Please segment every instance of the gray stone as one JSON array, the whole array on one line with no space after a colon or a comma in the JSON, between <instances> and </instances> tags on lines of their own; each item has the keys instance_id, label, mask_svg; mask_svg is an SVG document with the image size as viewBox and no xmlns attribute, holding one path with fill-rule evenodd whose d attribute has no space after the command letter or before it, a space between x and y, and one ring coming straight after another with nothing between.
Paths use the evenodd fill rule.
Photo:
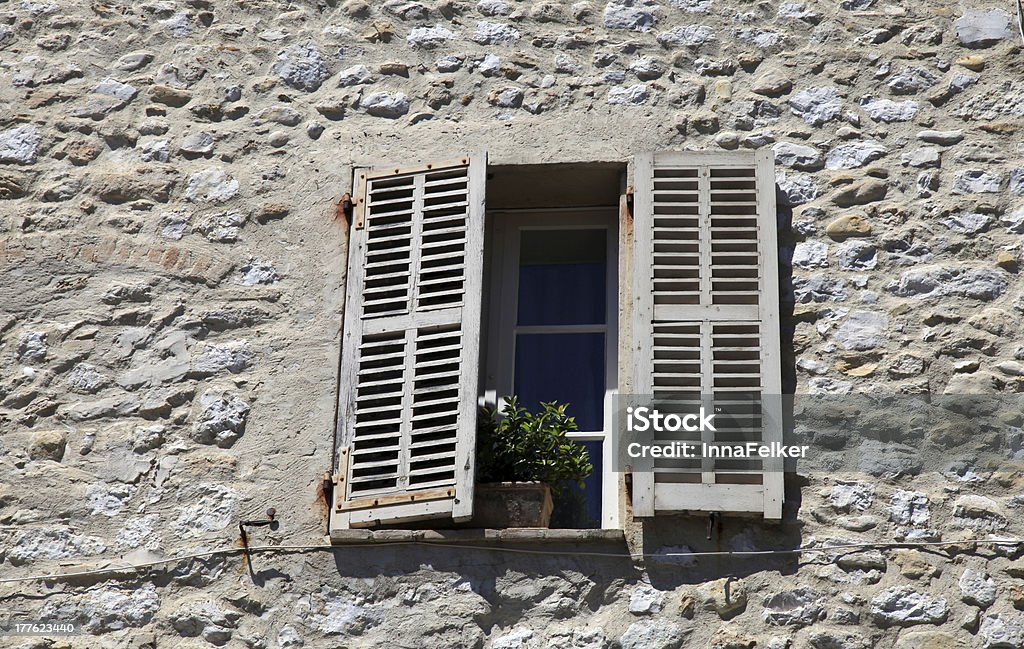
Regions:
<instances>
[{"instance_id":1,"label":"gray stone","mask_svg":"<svg viewBox=\"0 0 1024 649\"><path fill-rule=\"evenodd\" d=\"M862 104L862 108L876 121L888 123L907 121L912 120L917 114L919 107L918 102L912 100L900 101L899 102L886 99L878 99L876 100L867 100Z\"/></svg>"},{"instance_id":2,"label":"gray stone","mask_svg":"<svg viewBox=\"0 0 1024 649\"><path fill-rule=\"evenodd\" d=\"M876 0L842 0L840 3L840 7L845 10L854 11L862 11L871 7L875 4Z\"/></svg>"},{"instance_id":3,"label":"gray stone","mask_svg":"<svg viewBox=\"0 0 1024 649\"><path fill-rule=\"evenodd\" d=\"M828 266L828 245L824 243L815 241L797 243L794 249L792 259L792 265L803 269L824 268Z\"/></svg>"},{"instance_id":4,"label":"gray stone","mask_svg":"<svg viewBox=\"0 0 1024 649\"><path fill-rule=\"evenodd\" d=\"M917 138L925 142L947 146L953 145L963 140L964 135L962 130L941 131L933 130L925 130L917 133Z\"/></svg>"},{"instance_id":5,"label":"gray stone","mask_svg":"<svg viewBox=\"0 0 1024 649\"><path fill-rule=\"evenodd\" d=\"M829 504L838 511L845 513L865 511L874 503L875 488L872 484L859 481L839 481L833 487L829 496Z\"/></svg>"},{"instance_id":6,"label":"gray stone","mask_svg":"<svg viewBox=\"0 0 1024 649\"><path fill-rule=\"evenodd\" d=\"M13 566L19 566L42 560L57 560L102 554L107 548L100 537L78 535L69 527L59 526L48 529L36 529L16 532L7 550L7 558Z\"/></svg>"},{"instance_id":7,"label":"gray stone","mask_svg":"<svg viewBox=\"0 0 1024 649\"><path fill-rule=\"evenodd\" d=\"M276 270L269 262L256 258L249 258L240 268L240 282L244 285L250 286L260 284L273 284L279 281L280 278Z\"/></svg>"},{"instance_id":8,"label":"gray stone","mask_svg":"<svg viewBox=\"0 0 1024 649\"><path fill-rule=\"evenodd\" d=\"M477 65L477 70L485 76L498 76L501 72L501 60L498 56L488 53Z\"/></svg>"},{"instance_id":9,"label":"gray stone","mask_svg":"<svg viewBox=\"0 0 1024 649\"><path fill-rule=\"evenodd\" d=\"M502 16L510 14L513 11L507 3L502 0L480 0L477 4L477 10L482 14L488 16Z\"/></svg>"},{"instance_id":10,"label":"gray stone","mask_svg":"<svg viewBox=\"0 0 1024 649\"><path fill-rule=\"evenodd\" d=\"M824 164L824 160L821 152L812 147L786 142L780 142L772 146L776 163L799 170L811 171L821 169Z\"/></svg>"},{"instance_id":11,"label":"gray stone","mask_svg":"<svg viewBox=\"0 0 1024 649\"><path fill-rule=\"evenodd\" d=\"M645 0L620 0L607 3L603 15L603 24L606 29L619 29L646 32L650 30L656 21L655 15L652 10L653 5Z\"/></svg>"},{"instance_id":12,"label":"gray stone","mask_svg":"<svg viewBox=\"0 0 1024 649\"><path fill-rule=\"evenodd\" d=\"M366 66L362 65L355 65L344 70L339 73L338 82L338 86L345 87L369 83L374 80L374 76Z\"/></svg>"},{"instance_id":13,"label":"gray stone","mask_svg":"<svg viewBox=\"0 0 1024 649\"><path fill-rule=\"evenodd\" d=\"M522 89L512 86L507 87L496 88L490 93L489 102L493 105L504 108L517 108L521 106L523 101L524 95Z\"/></svg>"},{"instance_id":14,"label":"gray stone","mask_svg":"<svg viewBox=\"0 0 1024 649\"><path fill-rule=\"evenodd\" d=\"M410 106L410 100L406 94L399 92L375 92L361 99L361 107L370 115L392 119L398 118L408 113Z\"/></svg>"},{"instance_id":15,"label":"gray stone","mask_svg":"<svg viewBox=\"0 0 1024 649\"><path fill-rule=\"evenodd\" d=\"M954 502L953 513L953 523L959 527L979 531L992 532L1003 529L1007 526L1006 518L1001 512L997 503L991 499L984 496L971 494L961 496Z\"/></svg>"},{"instance_id":16,"label":"gray stone","mask_svg":"<svg viewBox=\"0 0 1024 649\"><path fill-rule=\"evenodd\" d=\"M784 44L785 38L781 33L772 31L748 28L735 30L735 36L738 40L755 46L767 50L775 49Z\"/></svg>"},{"instance_id":17,"label":"gray stone","mask_svg":"<svg viewBox=\"0 0 1024 649\"><path fill-rule=\"evenodd\" d=\"M140 159L145 162L168 162L170 155L170 144L168 140L163 139L161 140L152 140L143 144L140 151Z\"/></svg>"},{"instance_id":18,"label":"gray stone","mask_svg":"<svg viewBox=\"0 0 1024 649\"><path fill-rule=\"evenodd\" d=\"M153 584L146 584L140 587L124 590L114 586L106 586L87 592L83 595L49 602L42 609L42 615L49 619L57 619L76 622L82 630L94 635L143 627L152 621L160 605L160 600Z\"/></svg>"},{"instance_id":19,"label":"gray stone","mask_svg":"<svg viewBox=\"0 0 1024 649\"><path fill-rule=\"evenodd\" d=\"M932 87L938 82L939 78L927 69L919 67L913 67L902 71L890 77L887 86L894 95L912 95L917 94Z\"/></svg>"},{"instance_id":20,"label":"gray stone","mask_svg":"<svg viewBox=\"0 0 1024 649\"><path fill-rule=\"evenodd\" d=\"M794 296L797 303L805 304L814 302L841 301L847 298L846 284L842 279L822 276L815 276L811 277L799 277L793 279Z\"/></svg>"},{"instance_id":21,"label":"gray stone","mask_svg":"<svg viewBox=\"0 0 1024 649\"><path fill-rule=\"evenodd\" d=\"M712 6L713 0L667 0L668 4L672 7L680 9L689 13L708 13Z\"/></svg>"},{"instance_id":22,"label":"gray stone","mask_svg":"<svg viewBox=\"0 0 1024 649\"><path fill-rule=\"evenodd\" d=\"M39 129L32 125L23 125L0 132L0 163L31 164L36 162L38 149L42 139Z\"/></svg>"},{"instance_id":23,"label":"gray stone","mask_svg":"<svg viewBox=\"0 0 1024 649\"><path fill-rule=\"evenodd\" d=\"M1024 195L1024 167L1019 167L1010 171L1008 177L1009 180L1008 185L1009 190L1018 195Z\"/></svg>"},{"instance_id":24,"label":"gray stone","mask_svg":"<svg viewBox=\"0 0 1024 649\"><path fill-rule=\"evenodd\" d=\"M35 363L42 362L47 356L46 334L41 332L29 331L23 333L19 336L17 348L17 356L20 361L27 363Z\"/></svg>"},{"instance_id":25,"label":"gray stone","mask_svg":"<svg viewBox=\"0 0 1024 649\"><path fill-rule=\"evenodd\" d=\"M951 230L963 234L976 234L988 230L994 221L994 217L988 214L968 213L954 213L938 221Z\"/></svg>"},{"instance_id":26,"label":"gray stone","mask_svg":"<svg viewBox=\"0 0 1024 649\"><path fill-rule=\"evenodd\" d=\"M657 41L664 46L669 47L697 47L714 42L716 38L714 30L709 27L698 24L692 24L693 25L679 26L675 27L668 31L660 33L657 37Z\"/></svg>"},{"instance_id":27,"label":"gray stone","mask_svg":"<svg viewBox=\"0 0 1024 649\"><path fill-rule=\"evenodd\" d=\"M792 590L781 592L765 598L762 618L767 624L775 626L793 626L798 627L807 626L825 618L824 596L819 592L807 587L799 587Z\"/></svg>"},{"instance_id":28,"label":"gray stone","mask_svg":"<svg viewBox=\"0 0 1024 649\"><path fill-rule=\"evenodd\" d=\"M1005 39L1016 39L1018 35L1012 25L1013 18L1010 13L997 9L968 9L955 23L958 38L961 44L967 47L978 48L990 47Z\"/></svg>"},{"instance_id":29,"label":"gray stone","mask_svg":"<svg viewBox=\"0 0 1024 649\"><path fill-rule=\"evenodd\" d=\"M223 243L231 243L237 241L242 226L247 220L246 216L234 211L227 211L208 216L202 220L194 227L195 231L204 235L209 241Z\"/></svg>"},{"instance_id":30,"label":"gray stone","mask_svg":"<svg viewBox=\"0 0 1024 649\"><path fill-rule=\"evenodd\" d=\"M849 394L853 388L853 384L848 381L842 381L826 377L815 377L808 380L808 390L809 394Z\"/></svg>"},{"instance_id":31,"label":"gray stone","mask_svg":"<svg viewBox=\"0 0 1024 649\"><path fill-rule=\"evenodd\" d=\"M935 598L915 590L909 586L897 586L885 590L871 600L870 611L875 623L881 627L898 626L904 627L922 624L942 624L947 618L949 613L946 600L942 598Z\"/></svg>"},{"instance_id":32,"label":"gray stone","mask_svg":"<svg viewBox=\"0 0 1024 649\"><path fill-rule=\"evenodd\" d=\"M480 21L474 34L472 40L480 44L508 44L517 42L521 38L521 34L518 29L510 25L484 21Z\"/></svg>"},{"instance_id":33,"label":"gray stone","mask_svg":"<svg viewBox=\"0 0 1024 649\"><path fill-rule=\"evenodd\" d=\"M434 26L432 27L418 27L411 29L406 39L410 47L421 49L434 49L445 45L447 42L455 39L455 34L450 30L441 26ZM446 72L454 70L441 70Z\"/></svg>"},{"instance_id":34,"label":"gray stone","mask_svg":"<svg viewBox=\"0 0 1024 649\"><path fill-rule=\"evenodd\" d=\"M100 371L98 367L87 363L79 363L70 371L65 379L65 383L71 391L81 394L94 394L110 384L111 380L110 377Z\"/></svg>"},{"instance_id":35,"label":"gray stone","mask_svg":"<svg viewBox=\"0 0 1024 649\"><path fill-rule=\"evenodd\" d=\"M996 602L996 588L995 583L989 575L982 570L977 570L967 567L962 574L958 582L961 593L961 599L965 602L985 609Z\"/></svg>"},{"instance_id":36,"label":"gray stone","mask_svg":"<svg viewBox=\"0 0 1024 649\"><path fill-rule=\"evenodd\" d=\"M941 297L948 296L967 297L980 300L993 300L1003 293L1008 285L1004 273L988 268L957 266L928 266L904 272L898 281L889 285L889 290L900 297Z\"/></svg>"},{"instance_id":37,"label":"gray stone","mask_svg":"<svg viewBox=\"0 0 1024 649\"><path fill-rule=\"evenodd\" d=\"M897 490L890 498L890 520L898 524L920 526L927 525L930 519L929 502L927 494L916 491ZM903 375L915 375L923 371L923 364L919 371L915 362L912 367L905 368ZM919 363L921 359L916 359Z\"/></svg>"},{"instance_id":38,"label":"gray stone","mask_svg":"<svg viewBox=\"0 0 1024 649\"><path fill-rule=\"evenodd\" d=\"M637 105L645 103L648 98L647 86L643 84L637 84L630 87L623 87L619 86L610 88L608 92L607 103L615 105L622 105L626 104Z\"/></svg>"},{"instance_id":39,"label":"gray stone","mask_svg":"<svg viewBox=\"0 0 1024 649\"><path fill-rule=\"evenodd\" d=\"M239 182L219 167L212 167L191 174L188 179L184 196L190 202L199 202L222 203L234 198L239 192Z\"/></svg>"},{"instance_id":40,"label":"gray stone","mask_svg":"<svg viewBox=\"0 0 1024 649\"><path fill-rule=\"evenodd\" d=\"M858 469L869 475L894 479L899 477L919 474L922 466L918 450L905 445L868 439L862 442L858 449L859 455Z\"/></svg>"},{"instance_id":41,"label":"gray stone","mask_svg":"<svg viewBox=\"0 0 1024 649\"><path fill-rule=\"evenodd\" d=\"M381 9L385 12L405 20L422 20L428 17L429 12L425 6L419 3L406 0L387 0L381 5Z\"/></svg>"},{"instance_id":42,"label":"gray stone","mask_svg":"<svg viewBox=\"0 0 1024 649\"><path fill-rule=\"evenodd\" d=\"M795 206L803 204L815 199L818 195L818 188L813 176L805 175L787 174L781 171L776 171L776 178L778 199L783 206Z\"/></svg>"},{"instance_id":43,"label":"gray stone","mask_svg":"<svg viewBox=\"0 0 1024 649\"><path fill-rule=\"evenodd\" d=\"M152 425L136 427L133 433L132 440L132 447L134 452L141 454L159 447L164 443L166 430L164 426L160 425Z\"/></svg>"},{"instance_id":44,"label":"gray stone","mask_svg":"<svg viewBox=\"0 0 1024 649\"><path fill-rule=\"evenodd\" d=\"M978 634L983 641L981 649L1019 649L1024 646L1024 620L1019 615L997 614L984 617L980 624Z\"/></svg>"},{"instance_id":45,"label":"gray stone","mask_svg":"<svg viewBox=\"0 0 1024 649\"><path fill-rule=\"evenodd\" d=\"M877 142L871 141L862 141L838 146L830 150L826 156L825 163L827 168L833 170L850 169L862 167L885 156L888 151L886 147Z\"/></svg>"},{"instance_id":46,"label":"gray stone","mask_svg":"<svg viewBox=\"0 0 1024 649\"><path fill-rule=\"evenodd\" d=\"M961 195L979 193L997 193L1001 190L1002 178L1000 175L986 172L982 170L974 169L961 171L956 173L952 190L952 194Z\"/></svg>"},{"instance_id":47,"label":"gray stone","mask_svg":"<svg viewBox=\"0 0 1024 649\"><path fill-rule=\"evenodd\" d=\"M249 404L236 395L222 391L211 389L203 393L198 400L199 410L195 423L192 428L192 438L199 443L215 445L224 448L229 448L244 434L246 422L250 408Z\"/></svg>"},{"instance_id":48,"label":"gray stone","mask_svg":"<svg viewBox=\"0 0 1024 649\"><path fill-rule=\"evenodd\" d=\"M844 270L873 270L877 265L877 252L874 244L862 241L848 241L839 245L837 249L837 259L840 268Z\"/></svg>"},{"instance_id":49,"label":"gray stone","mask_svg":"<svg viewBox=\"0 0 1024 649\"><path fill-rule=\"evenodd\" d=\"M678 624L663 620L654 620L650 621L638 621L631 624L621 638L620 643L622 649L679 649L691 631Z\"/></svg>"},{"instance_id":50,"label":"gray stone","mask_svg":"<svg viewBox=\"0 0 1024 649\"><path fill-rule=\"evenodd\" d=\"M813 87L802 90L789 99L789 105L792 112L811 125L818 126L838 118L842 110L842 102L835 87Z\"/></svg>"},{"instance_id":51,"label":"gray stone","mask_svg":"<svg viewBox=\"0 0 1024 649\"><path fill-rule=\"evenodd\" d=\"M655 589L648 585L642 585L630 594L629 604L628 608L630 613L637 615L649 615L661 611L664 606L664 593Z\"/></svg>"},{"instance_id":52,"label":"gray stone","mask_svg":"<svg viewBox=\"0 0 1024 649\"><path fill-rule=\"evenodd\" d=\"M197 132L189 135L183 140L179 148L182 153L196 155L204 155L212 153L215 144L213 136L209 133L205 132Z\"/></svg>"},{"instance_id":53,"label":"gray stone","mask_svg":"<svg viewBox=\"0 0 1024 649\"><path fill-rule=\"evenodd\" d=\"M939 167L941 158L940 148L936 147L922 147L908 152L903 155L903 163L912 167L925 168Z\"/></svg>"},{"instance_id":54,"label":"gray stone","mask_svg":"<svg viewBox=\"0 0 1024 649\"><path fill-rule=\"evenodd\" d=\"M145 51L135 51L122 56L112 65L115 69L126 72L131 72L146 66L153 61L154 56L151 52Z\"/></svg>"},{"instance_id":55,"label":"gray stone","mask_svg":"<svg viewBox=\"0 0 1024 649\"><path fill-rule=\"evenodd\" d=\"M800 2L780 3L776 14L781 18L795 19L804 21L813 24L817 24L822 18L821 14L814 11L805 4Z\"/></svg>"},{"instance_id":56,"label":"gray stone","mask_svg":"<svg viewBox=\"0 0 1024 649\"><path fill-rule=\"evenodd\" d=\"M444 73L456 72L463 66L464 58L453 55L448 55L438 59L435 63L435 65L438 71Z\"/></svg>"},{"instance_id":57,"label":"gray stone","mask_svg":"<svg viewBox=\"0 0 1024 649\"><path fill-rule=\"evenodd\" d=\"M304 44L297 44L282 50L278 53L277 60L273 67L273 71L287 84L291 87L309 92L317 90L330 75L326 61L312 42Z\"/></svg>"},{"instance_id":58,"label":"gray stone","mask_svg":"<svg viewBox=\"0 0 1024 649\"><path fill-rule=\"evenodd\" d=\"M665 68L664 64L657 58L650 56L643 56L630 64L629 68L640 80L651 80L659 78L664 74Z\"/></svg>"}]
</instances>

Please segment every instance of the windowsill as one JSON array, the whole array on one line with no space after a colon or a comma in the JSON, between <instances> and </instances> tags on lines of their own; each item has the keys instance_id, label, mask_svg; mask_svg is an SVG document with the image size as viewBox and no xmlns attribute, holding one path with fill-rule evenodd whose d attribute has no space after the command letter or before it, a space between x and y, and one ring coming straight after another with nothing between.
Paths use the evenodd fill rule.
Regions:
<instances>
[{"instance_id":1,"label":"windowsill","mask_svg":"<svg viewBox=\"0 0 1024 649\"><path fill-rule=\"evenodd\" d=\"M403 529L372 530L364 529L333 530L331 534L332 544L397 543L420 542L427 544L431 543L458 544L554 543L598 544L605 543L625 544L625 537L622 529L558 529L536 528L509 528L504 529L407 530Z\"/></svg>"}]
</instances>

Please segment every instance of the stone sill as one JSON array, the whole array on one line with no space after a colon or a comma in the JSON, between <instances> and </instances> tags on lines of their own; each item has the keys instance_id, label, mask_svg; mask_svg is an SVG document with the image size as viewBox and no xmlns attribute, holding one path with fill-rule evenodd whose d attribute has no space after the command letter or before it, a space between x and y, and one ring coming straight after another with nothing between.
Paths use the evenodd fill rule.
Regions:
<instances>
[{"instance_id":1,"label":"stone sill","mask_svg":"<svg viewBox=\"0 0 1024 649\"><path fill-rule=\"evenodd\" d=\"M379 544L418 542L424 543L467 544L555 543L584 544L594 544L613 543L625 545L625 535L622 529L558 529L536 528L510 528L504 529L409 530L405 529L372 530L364 529L332 530L331 541L335 545L381 543Z\"/></svg>"}]
</instances>

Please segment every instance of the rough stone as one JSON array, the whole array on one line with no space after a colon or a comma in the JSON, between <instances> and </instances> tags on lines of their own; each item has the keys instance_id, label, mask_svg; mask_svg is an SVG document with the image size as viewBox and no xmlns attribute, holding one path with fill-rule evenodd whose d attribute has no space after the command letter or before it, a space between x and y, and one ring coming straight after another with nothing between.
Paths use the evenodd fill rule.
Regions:
<instances>
[{"instance_id":1,"label":"rough stone","mask_svg":"<svg viewBox=\"0 0 1024 649\"><path fill-rule=\"evenodd\" d=\"M778 142L773 147L776 163L799 170L810 171L821 169L824 164L824 160L821 152L812 147L786 142Z\"/></svg>"},{"instance_id":2,"label":"rough stone","mask_svg":"<svg viewBox=\"0 0 1024 649\"><path fill-rule=\"evenodd\" d=\"M193 202L222 203L234 198L239 192L239 182L227 173L222 168L212 167L194 173L189 176L184 195L186 200Z\"/></svg>"},{"instance_id":3,"label":"rough stone","mask_svg":"<svg viewBox=\"0 0 1024 649\"><path fill-rule=\"evenodd\" d=\"M250 408L249 404L236 395L226 392L211 389L203 393L199 399L199 410L192 431L192 438L203 444L214 444L223 448L229 448L242 436Z\"/></svg>"},{"instance_id":4,"label":"rough stone","mask_svg":"<svg viewBox=\"0 0 1024 649\"><path fill-rule=\"evenodd\" d=\"M823 268L828 266L828 245L822 242L811 241L807 242L799 242L794 248L792 259L793 266L804 269Z\"/></svg>"},{"instance_id":5,"label":"rough stone","mask_svg":"<svg viewBox=\"0 0 1024 649\"><path fill-rule=\"evenodd\" d=\"M824 596L819 592L807 587L800 587L792 590L785 591L766 597L762 617L767 624L775 626L788 626L801 627L810 625L825 618Z\"/></svg>"},{"instance_id":6,"label":"rough stone","mask_svg":"<svg viewBox=\"0 0 1024 649\"><path fill-rule=\"evenodd\" d=\"M657 41L664 46L669 47L697 47L714 42L716 38L714 30L704 25L694 24L693 25L679 26L675 27L670 30L660 33L657 37Z\"/></svg>"},{"instance_id":7,"label":"rough stone","mask_svg":"<svg viewBox=\"0 0 1024 649\"><path fill-rule=\"evenodd\" d=\"M897 101L885 99L875 99L862 102L862 108L876 121L885 123L911 121L917 114L920 106L915 100Z\"/></svg>"},{"instance_id":8,"label":"rough stone","mask_svg":"<svg viewBox=\"0 0 1024 649\"><path fill-rule=\"evenodd\" d=\"M854 311L847 317L836 331L835 340L845 349L855 351L864 351L876 348L882 344L885 338L888 325L888 317L885 313L868 311Z\"/></svg>"},{"instance_id":9,"label":"rough stone","mask_svg":"<svg viewBox=\"0 0 1024 649\"><path fill-rule=\"evenodd\" d=\"M410 106L410 102L409 98L406 94L399 92L375 92L365 97L361 102L361 107L370 115L392 119L395 119L408 113Z\"/></svg>"},{"instance_id":10,"label":"rough stone","mask_svg":"<svg viewBox=\"0 0 1024 649\"><path fill-rule=\"evenodd\" d=\"M840 512L848 513L856 511L865 511L874 503L874 486L868 483L857 481L838 482L832 489L829 496L829 501L832 507Z\"/></svg>"},{"instance_id":11,"label":"rough stone","mask_svg":"<svg viewBox=\"0 0 1024 649\"><path fill-rule=\"evenodd\" d=\"M996 9L968 9L955 23L957 36L961 44L967 47L976 47L980 48L989 47L1005 39L1012 39L1018 36L1012 26L1012 17L1008 12Z\"/></svg>"},{"instance_id":12,"label":"rough stone","mask_svg":"<svg viewBox=\"0 0 1024 649\"><path fill-rule=\"evenodd\" d=\"M29 445L29 457L34 460L50 460L58 462L61 461L64 455L67 442L67 436L64 431L56 430L45 430L32 432Z\"/></svg>"},{"instance_id":13,"label":"rough stone","mask_svg":"<svg viewBox=\"0 0 1024 649\"><path fill-rule=\"evenodd\" d=\"M18 339L17 352L17 358L24 363L38 363L44 360L47 355L46 334L42 332L28 331L21 334Z\"/></svg>"},{"instance_id":14,"label":"rough stone","mask_svg":"<svg viewBox=\"0 0 1024 649\"><path fill-rule=\"evenodd\" d=\"M32 125L23 125L8 130L0 131L0 163L10 163L26 165L35 163L37 159L37 153L42 140L42 136L38 128Z\"/></svg>"},{"instance_id":15,"label":"rough stone","mask_svg":"<svg viewBox=\"0 0 1024 649\"><path fill-rule=\"evenodd\" d=\"M984 609L995 603L996 599L996 590L995 583L988 574L983 571L967 568L962 574L958 582L961 593L961 600Z\"/></svg>"},{"instance_id":16,"label":"rough stone","mask_svg":"<svg viewBox=\"0 0 1024 649\"><path fill-rule=\"evenodd\" d=\"M927 525L930 520L929 502L927 494L916 491L896 490L890 500L890 520L898 524L920 526ZM923 371L923 363L920 370L917 370L917 363L912 363L901 375L915 375Z\"/></svg>"},{"instance_id":17,"label":"rough stone","mask_svg":"<svg viewBox=\"0 0 1024 649\"><path fill-rule=\"evenodd\" d=\"M509 44L514 43L520 40L521 34L518 29L510 25L481 21L477 23L477 28L473 38L476 43L483 44Z\"/></svg>"},{"instance_id":18,"label":"rough stone","mask_svg":"<svg viewBox=\"0 0 1024 649\"><path fill-rule=\"evenodd\" d=\"M870 612L875 623L882 627L895 626L910 626L922 624L940 624L946 621L949 612L946 600L942 598L935 598L915 590L909 586L899 586L886 589L870 601Z\"/></svg>"},{"instance_id":19,"label":"rough stone","mask_svg":"<svg viewBox=\"0 0 1024 649\"><path fill-rule=\"evenodd\" d=\"M863 141L838 146L830 150L826 157L825 164L827 168L832 170L851 169L862 167L885 156L888 151L886 147L877 142L869 141Z\"/></svg>"},{"instance_id":20,"label":"rough stone","mask_svg":"<svg viewBox=\"0 0 1024 649\"><path fill-rule=\"evenodd\" d=\"M815 126L819 126L827 122L838 118L842 110L842 102L835 87L813 87L802 90L789 99L789 106L794 115L801 117L807 123Z\"/></svg>"},{"instance_id":21,"label":"rough stone","mask_svg":"<svg viewBox=\"0 0 1024 649\"><path fill-rule=\"evenodd\" d=\"M650 31L656 21L655 15L651 9L651 5L645 0L620 0L607 4L603 13L603 23L605 28L612 29L630 30L644 32Z\"/></svg>"},{"instance_id":22,"label":"rough stone","mask_svg":"<svg viewBox=\"0 0 1024 649\"><path fill-rule=\"evenodd\" d=\"M280 51L277 56L277 61L273 67L273 71L288 85L297 89L309 92L317 90L330 75L326 61L312 42L302 44L296 44Z\"/></svg>"},{"instance_id":23,"label":"rough stone","mask_svg":"<svg viewBox=\"0 0 1024 649\"><path fill-rule=\"evenodd\" d=\"M417 27L412 29L407 36L407 42L411 47L421 49L436 49L455 39L455 34L450 30L441 26L435 26L431 27ZM454 69L443 69L442 72L449 72L454 71Z\"/></svg>"},{"instance_id":24,"label":"rough stone","mask_svg":"<svg viewBox=\"0 0 1024 649\"><path fill-rule=\"evenodd\" d=\"M714 612L724 620L733 617L741 612L746 608L748 596L746 584L742 579L730 578L722 578L702 584L695 592L695 598L698 604L706 611Z\"/></svg>"},{"instance_id":25,"label":"rough stone","mask_svg":"<svg viewBox=\"0 0 1024 649\"><path fill-rule=\"evenodd\" d=\"M840 207L849 207L877 202L885 198L889 188L886 181L870 178L854 182L831 195L831 202Z\"/></svg>"},{"instance_id":26,"label":"rough stone","mask_svg":"<svg viewBox=\"0 0 1024 649\"><path fill-rule=\"evenodd\" d=\"M1002 179L1000 175L986 172L982 170L972 169L961 171L956 173L952 190L953 194L962 195L980 193L996 193L1000 191L1002 183Z\"/></svg>"},{"instance_id":27,"label":"rough stone","mask_svg":"<svg viewBox=\"0 0 1024 649\"><path fill-rule=\"evenodd\" d=\"M622 649L678 649L689 634L689 630L678 624L664 620L655 620L653 621L638 621L631 624L621 638L620 643Z\"/></svg>"},{"instance_id":28,"label":"rough stone","mask_svg":"<svg viewBox=\"0 0 1024 649\"><path fill-rule=\"evenodd\" d=\"M1007 282L1004 274L992 269L960 266L927 266L903 272L899 279L888 287L894 294L903 297L914 297L923 298L948 296L965 297L988 301L998 297L1006 290Z\"/></svg>"}]
</instances>

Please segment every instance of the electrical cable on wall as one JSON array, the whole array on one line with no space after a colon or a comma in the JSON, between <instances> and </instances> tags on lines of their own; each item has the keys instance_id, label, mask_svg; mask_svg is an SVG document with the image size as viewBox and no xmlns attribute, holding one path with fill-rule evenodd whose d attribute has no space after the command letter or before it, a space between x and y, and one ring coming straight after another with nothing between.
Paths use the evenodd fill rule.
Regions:
<instances>
[{"instance_id":1,"label":"electrical cable on wall","mask_svg":"<svg viewBox=\"0 0 1024 649\"><path fill-rule=\"evenodd\" d=\"M952 541L880 542L846 543L836 545L782 549L739 551L708 551L653 553L576 552L473 545L427 541L414 541L380 542L338 545L275 545L253 546L245 548L233 547L178 556L130 565L73 572L0 579L0 584L55 580L109 574L134 572L146 568L192 559L258 552L282 552L337 551L355 548L410 546L430 546L461 550L473 550L544 556L564 556L598 558L643 559L719 557L738 558L760 556L788 556L815 553L823 553L846 550L883 549L901 549L966 545L974 544L995 546L1002 545L1024 545L1024 539L967 539Z\"/></svg>"}]
</instances>

